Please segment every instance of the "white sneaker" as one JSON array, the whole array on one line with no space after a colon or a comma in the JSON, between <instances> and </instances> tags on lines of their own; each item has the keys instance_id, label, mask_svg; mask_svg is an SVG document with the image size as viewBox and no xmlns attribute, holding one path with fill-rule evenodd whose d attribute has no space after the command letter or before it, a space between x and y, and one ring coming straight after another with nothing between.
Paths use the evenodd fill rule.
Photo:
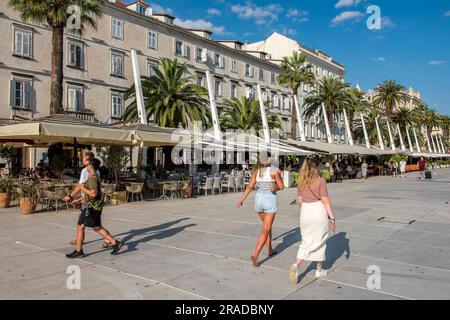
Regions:
<instances>
[{"instance_id":1,"label":"white sneaker","mask_svg":"<svg viewBox=\"0 0 450 320\"><path fill-rule=\"evenodd\" d=\"M319 270L316 270L316 273L315 274L317 278L325 277L327 274L327 270L323 269Z\"/></svg>"},{"instance_id":2,"label":"white sneaker","mask_svg":"<svg viewBox=\"0 0 450 320\"><path fill-rule=\"evenodd\" d=\"M290 268L290 276L289 274L290 282L293 284L297 284L298 280L298 269L296 264L292 264Z\"/></svg>"}]
</instances>

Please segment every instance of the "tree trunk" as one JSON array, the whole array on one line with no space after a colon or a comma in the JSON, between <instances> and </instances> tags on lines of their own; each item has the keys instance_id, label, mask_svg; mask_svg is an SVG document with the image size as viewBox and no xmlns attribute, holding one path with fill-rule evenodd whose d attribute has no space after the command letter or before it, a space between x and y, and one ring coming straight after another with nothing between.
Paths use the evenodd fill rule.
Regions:
<instances>
[{"instance_id":1,"label":"tree trunk","mask_svg":"<svg viewBox=\"0 0 450 320\"><path fill-rule=\"evenodd\" d=\"M50 115L61 113L63 109L62 107L63 93L63 54L64 32L64 27L56 27L53 29L52 40L51 73L51 96L50 111Z\"/></svg>"}]
</instances>

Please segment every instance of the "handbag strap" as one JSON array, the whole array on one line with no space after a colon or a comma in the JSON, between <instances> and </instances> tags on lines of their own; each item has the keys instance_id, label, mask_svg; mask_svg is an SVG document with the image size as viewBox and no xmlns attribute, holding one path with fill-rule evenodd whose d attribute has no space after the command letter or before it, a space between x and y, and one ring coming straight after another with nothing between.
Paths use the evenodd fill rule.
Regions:
<instances>
[{"instance_id":1,"label":"handbag strap","mask_svg":"<svg viewBox=\"0 0 450 320\"><path fill-rule=\"evenodd\" d=\"M321 200L321 198L316 195L312 189L310 185L308 187L315 198L316 197L320 202Z\"/></svg>"}]
</instances>

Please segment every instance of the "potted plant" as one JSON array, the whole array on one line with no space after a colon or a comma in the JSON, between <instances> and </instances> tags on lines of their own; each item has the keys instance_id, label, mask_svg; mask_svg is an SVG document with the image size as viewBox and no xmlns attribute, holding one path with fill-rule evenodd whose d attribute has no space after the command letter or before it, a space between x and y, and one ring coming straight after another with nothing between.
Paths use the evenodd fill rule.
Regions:
<instances>
[{"instance_id":1,"label":"potted plant","mask_svg":"<svg viewBox=\"0 0 450 320\"><path fill-rule=\"evenodd\" d=\"M25 214L30 214L35 212L38 201L38 187L39 181L36 179L27 179L19 183L20 187L17 188L17 193L19 201L20 210L22 214L27 215Z\"/></svg>"},{"instance_id":2,"label":"potted plant","mask_svg":"<svg viewBox=\"0 0 450 320\"><path fill-rule=\"evenodd\" d=\"M322 170L320 171L320 175L324 180L325 178L326 182L330 182L331 180L331 174L329 170Z\"/></svg>"},{"instance_id":3,"label":"potted plant","mask_svg":"<svg viewBox=\"0 0 450 320\"><path fill-rule=\"evenodd\" d=\"M9 207L11 200L12 185L13 181L10 177L0 177L0 208L5 208Z\"/></svg>"}]
</instances>

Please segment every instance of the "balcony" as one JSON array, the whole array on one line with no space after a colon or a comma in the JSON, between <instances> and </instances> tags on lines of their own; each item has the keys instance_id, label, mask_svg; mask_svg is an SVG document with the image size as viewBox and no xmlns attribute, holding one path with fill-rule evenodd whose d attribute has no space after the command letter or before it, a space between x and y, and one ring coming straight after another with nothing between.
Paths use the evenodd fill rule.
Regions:
<instances>
[{"instance_id":1,"label":"balcony","mask_svg":"<svg viewBox=\"0 0 450 320\"><path fill-rule=\"evenodd\" d=\"M81 111L71 111L67 110L63 113L65 114L76 118L82 120L93 122L98 122L98 121L95 117L95 113L92 111L88 109L85 109Z\"/></svg>"}]
</instances>

